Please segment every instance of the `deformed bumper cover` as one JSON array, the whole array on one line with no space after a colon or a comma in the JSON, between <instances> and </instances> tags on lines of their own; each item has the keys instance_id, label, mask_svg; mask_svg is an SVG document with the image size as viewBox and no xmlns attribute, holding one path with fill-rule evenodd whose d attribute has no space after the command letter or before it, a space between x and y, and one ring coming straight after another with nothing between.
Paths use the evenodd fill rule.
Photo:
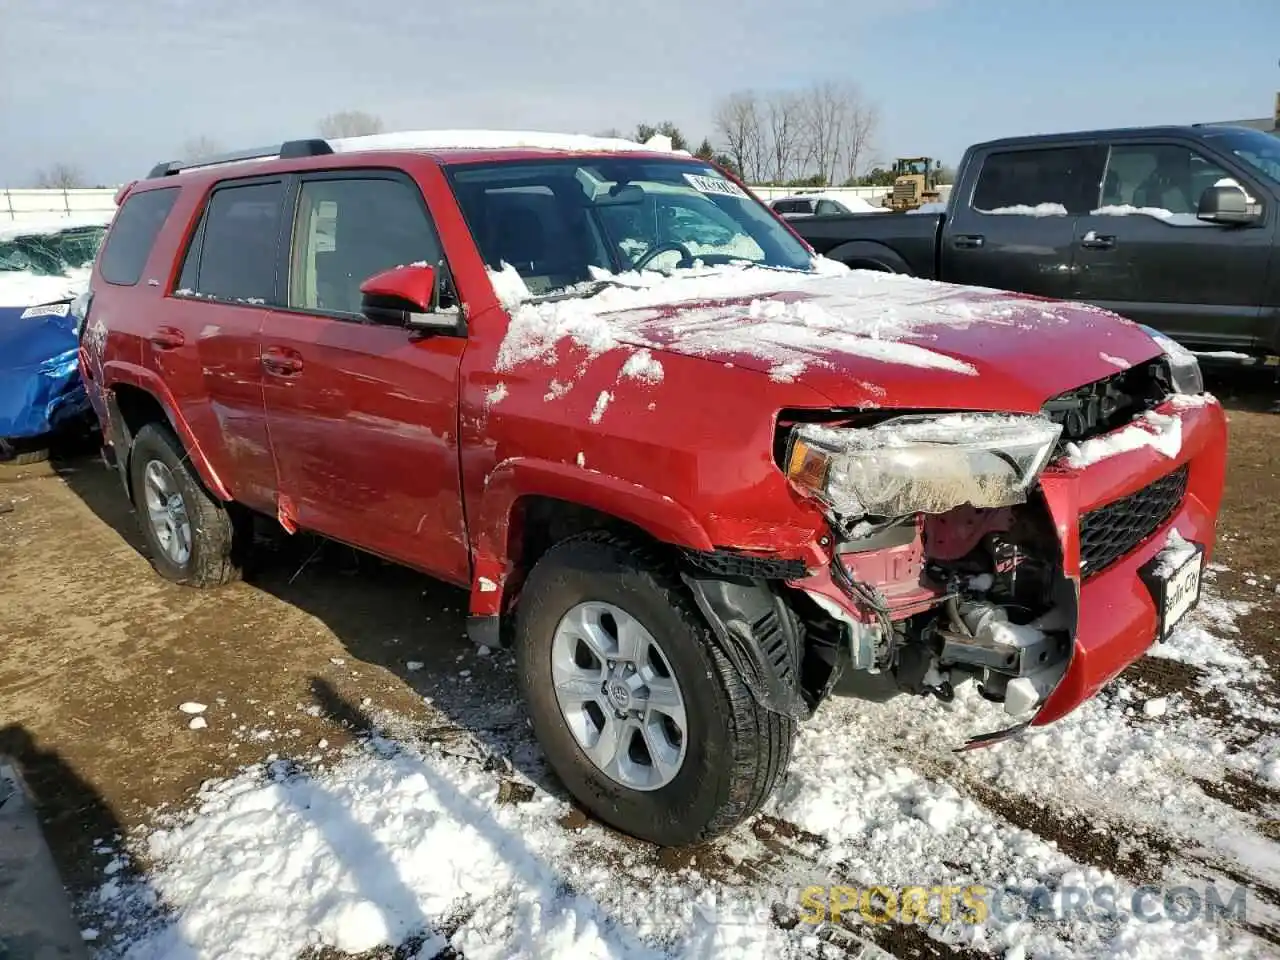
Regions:
<instances>
[{"instance_id":1,"label":"deformed bumper cover","mask_svg":"<svg viewBox=\"0 0 1280 960\"><path fill-rule=\"evenodd\" d=\"M1180 418L1181 444L1177 455L1171 458L1149 446L1116 454L1080 470L1057 464L1042 476L1041 487L1061 542L1066 576L1077 586L1079 601L1072 653L1067 671L1030 722L1031 726L1046 725L1069 714L1145 653L1155 641L1160 622L1156 601L1138 572L1164 547L1170 531L1175 529L1184 539L1204 545L1206 563L1212 554L1226 468L1226 419L1221 407L1212 397L1201 403L1176 398L1159 409L1160 413ZM1171 517L1140 545L1099 572L1081 581L1079 519L1085 514L1140 490L1185 464L1189 466L1187 493Z\"/></svg>"},{"instance_id":2,"label":"deformed bumper cover","mask_svg":"<svg viewBox=\"0 0 1280 960\"><path fill-rule=\"evenodd\" d=\"M79 374L77 333L74 318L67 312L61 315L52 307L53 312L32 315L38 308L0 308L0 438L29 438L49 433L62 423L88 411L89 401Z\"/></svg>"}]
</instances>

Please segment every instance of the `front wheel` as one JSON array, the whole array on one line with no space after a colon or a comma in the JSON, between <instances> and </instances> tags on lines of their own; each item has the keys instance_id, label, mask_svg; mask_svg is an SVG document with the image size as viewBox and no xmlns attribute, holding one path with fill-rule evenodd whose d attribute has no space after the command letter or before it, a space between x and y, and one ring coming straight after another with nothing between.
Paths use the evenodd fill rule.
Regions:
<instances>
[{"instance_id":1,"label":"front wheel","mask_svg":"<svg viewBox=\"0 0 1280 960\"><path fill-rule=\"evenodd\" d=\"M630 834L668 847L703 842L732 828L763 805L785 772L794 736L793 721L761 708L717 644L682 584L648 549L608 534L592 533L566 540L549 550L533 568L523 589L516 624L517 673L536 733L552 768L575 798L597 818Z\"/></svg>"}]
</instances>

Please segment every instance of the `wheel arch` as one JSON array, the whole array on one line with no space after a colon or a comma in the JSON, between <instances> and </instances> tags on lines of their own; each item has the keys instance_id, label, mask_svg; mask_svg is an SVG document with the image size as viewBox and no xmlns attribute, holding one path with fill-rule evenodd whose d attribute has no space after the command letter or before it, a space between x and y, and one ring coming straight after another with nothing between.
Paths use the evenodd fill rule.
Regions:
<instances>
[{"instance_id":1,"label":"wheel arch","mask_svg":"<svg viewBox=\"0 0 1280 960\"><path fill-rule=\"evenodd\" d=\"M856 269L868 269L898 274L912 275L914 272L901 255L885 244L873 241L858 240L842 244L831 250L826 256Z\"/></svg>"},{"instance_id":2,"label":"wheel arch","mask_svg":"<svg viewBox=\"0 0 1280 960\"><path fill-rule=\"evenodd\" d=\"M163 422L173 429L205 487L222 501L232 501L232 496L200 445L190 425L182 415L174 398L162 380L153 372L130 365L109 364L103 375L108 421L107 427L127 489L129 485L128 459L133 439L141 428L151 422Z\"/></svg>"}]
</instances>

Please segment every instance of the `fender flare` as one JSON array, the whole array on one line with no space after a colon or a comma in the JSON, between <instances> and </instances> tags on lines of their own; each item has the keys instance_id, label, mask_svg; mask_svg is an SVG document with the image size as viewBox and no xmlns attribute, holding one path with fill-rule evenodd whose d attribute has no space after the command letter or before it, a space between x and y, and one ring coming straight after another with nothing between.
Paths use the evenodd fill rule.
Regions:
<instances>
[{"instance_id":1,"label":"fender flare","mask_svg":"<svg viewBox=\"0 0 1280 960\"><path fill-rule=\"evenodd\" d=\"M112 360L103 365L101 381L106 400L113 416L118 415L118 409L111 394L116 386L123 384L142 390L155 399L164 412L171 427L175 430L199 476L209 491L225 502L230 502L233 498L201 447L188 423L179 411L178 405L171 392L159 376L145 368L124 361ZM127 456L121 458L121 470L127 478ZM122 421L118 426L122 436L128 434ZM126 455L129 451L118 451Z\"/></svg>"},{"instance_id":2,"label":"fender flare","mask_svg":"<svg viewBox=\"0 0 1280 960\"><path fill-rule=\"evenodd\" d=\"M826 254L828 258L849 265L860 262L865 263L874 263L884 267L886 272L908 275L914 275L914 271L900 255L890 247L882 243L868 240L853 240L839 245Z\"/></svg>"},{"instance_id":3,"label":"fender flare","mask_svg":"<svg viewBox=\"0 0 1280 960\"><path fill-rule=\"evenodd\" d=\"M504 588L510 571L509 545L512 521L517 504L523 497L540 496L590 508L638 527L660 541L691 549L709 551L715 548L705 529L690 511L671 498L627 480L567 463L528 458L511 458L496 465L487 478L475 522L473 577L470 606L473 617L493 617L502 613Z\"/></svg>"}]
</instances>

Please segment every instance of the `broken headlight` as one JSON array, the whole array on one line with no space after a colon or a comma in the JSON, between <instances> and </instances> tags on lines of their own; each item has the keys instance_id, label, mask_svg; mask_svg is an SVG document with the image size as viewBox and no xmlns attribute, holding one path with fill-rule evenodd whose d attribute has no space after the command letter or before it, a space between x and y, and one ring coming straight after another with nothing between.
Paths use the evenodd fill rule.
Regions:
<instances>
[{"instance_id":1,"label":"broken headlight","mask_svg":"<svg viewBox=\"0 0 1280 960\"><path fill-rule=\"evenodd\" d=\"M841 516L897 517L919 513L937 514L967 504L977 507L1001 507L1023 502L1053 452L1061 427L1042 415L964 413L956 414L900 416L866 428L802 425L794 428L786 463L789 480L805 494L818 498Z\"/></svg>"},{"instance_id":2,"label":"broken headlight","mask_svg":"<svg viewBox=\"0 0 1280 960\"><path fill-rule=\"evenodd\" d=\"M1170 367L1171 385L1175 393L1195 395L1203 393L1205 389L1204 381L1197 357L1179 343L1150 326L1142 325L1142 329L1149 335L1164 352Z\"/></svg>"}]
</instances>

